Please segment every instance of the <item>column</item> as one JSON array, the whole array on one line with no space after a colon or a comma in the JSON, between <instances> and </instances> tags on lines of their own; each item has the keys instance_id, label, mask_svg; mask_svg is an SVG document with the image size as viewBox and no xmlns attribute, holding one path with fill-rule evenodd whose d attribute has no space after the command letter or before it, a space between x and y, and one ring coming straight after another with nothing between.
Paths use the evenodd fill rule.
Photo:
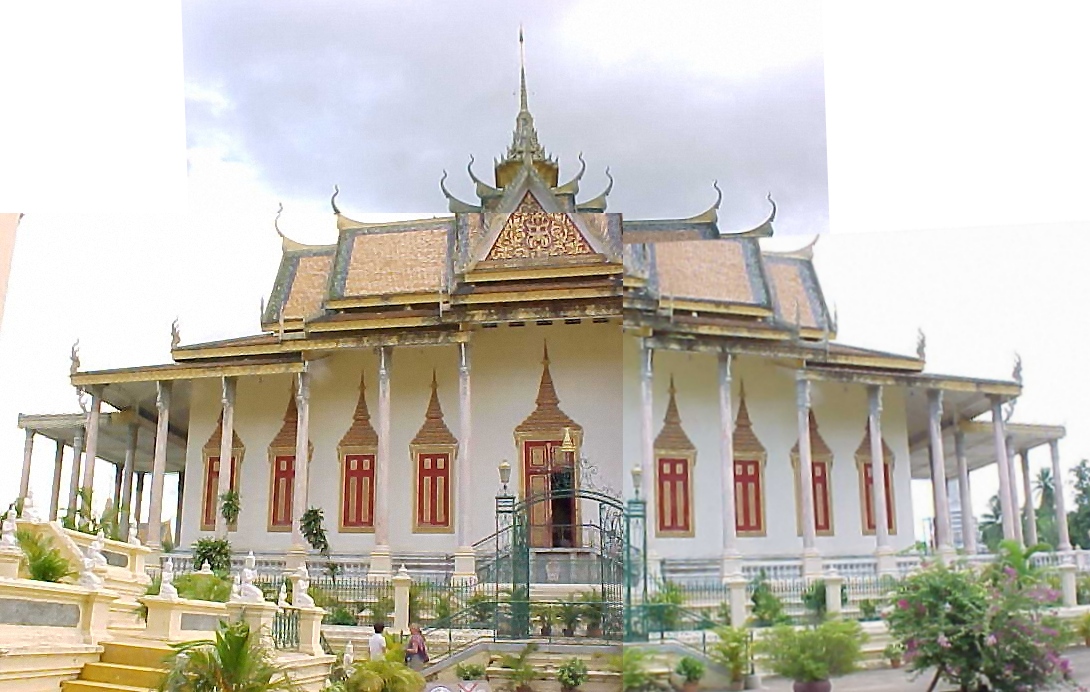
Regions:
<instances>
[{"instance_id":1,"label":"column","mask_svg":"<svg viewBox=\"0 0 1090 692\"><path fill-rule=\"evenodd\" d=\"M1052 471L1055 487L1055 509L1059 543L1057 550L1061 552L1071 551L1072 547L1070 540L1065 503L1058 445L1059 439L1051 439L1049 443L1051 458Z\"/></svg>"},{"instance_id":2,"label":"column","mask_svg":"<svg viewBox=\"0 0 1090 692\"><path fill-rule=\"evenodd\" d=\"M169 425L171 386L170 381L158 381L156 403L157 411L157 422L152 471L152 484L149 502L148 521L148 529L145 544L157 552L161 547L162 508L165 470L169 437Z\"/></svg>"},{"instance_id":3,"label":"column","mask_svg":"<svg viewBox=\"0 0 1090 692\"><path fill-rule=\"evenodd\" d=\"M184 498L185 480L185 470L178 471L177 490L177 496L174 539L174 543L175 547L180 547L182 543L181 533L182 527L182 514Z\"/></svg>"},{"instance_id":4,"label":"column","mask_svg":"<svg viewBox=\"0 0 1090 692\"><path fill-rule=\"evenodd\" d=\"M1005 431L1005 427L1002 416L1002 400L994 396L991 400L994 438L996 450L996 459L999 482L999 496L1001 509L1004 539L1015 539L1015 510L1012 501L1008 456Z\"/></svg>"},{"instance_id":5,"label":"column","mask_svg":"<svg viewBox=\"0 0 1090 692\"><path fill-rule=\"evenodd\" d=\"M372 578L387 580L392 577L392 563L389 542L389 479L391 459L390 454L390 409L390 372L392 356L392 346L382 346L378 348L379 366L379 381L378 434L375 505L375 542L371 556L369 573Z\"/></svg>"},{"instance_id":6,"label":"column","mask_svg":"<svg viewBox=\"0 0 1090 692\"><path fill-rule=\"evenodd\" d=\"M736 503L733 442L732 375L732 353L720 353L718 360L721 447L722 537L722 565L721 574L724 580L733 575L741 574L741 556L737 543Z\"/></svg>"},{"instance_id":7,"label":"column","mask_svg":"<svg viewBox=\"0 0 1090 692\"><path fill-rule=\"evenodd\" d=\"M458 549L455 554L454 577L460 581L476 579L475 555L471 543L471 508L472 467L470 455L472 427L471 422L471 373L470 346L469 342L460 342L459 347L459 446L456 464L457 474L456 484L457 492L457 500L455 507L457 526Z\"/></svg>"},{"instance_id":8,"label":"column","mask_svg":"<svg viewBox=\"0 0 1090 692\"><path fill-rule=\"evenodd\" d=\"M973 510L967 458L964 442L964 434L962 430L955 429L955 453L957 460L958 480L961 511L962 534L965 553L969 555L974 555L978 552L977 535L977 526Z\"/></svg>"},{"instance_id":9,"label":"column","mask_svg":"<svg viewBox=\"0 0 1090 692\"><path fill-rule=\"evenodd\" d=\"M1023 524L1021 516L1018 486L1017 479L1017 466L1015 462L1016 451L1014 447L1013 438L1009 435L1006 440L1007 460L1007 470L1009 474L1009 485L1011 497L1011 504L1012 520L1014 527L1014 538L1020 545L1024 545L1024 537Z\"/></svg>"},{"instance_id":10,"label":"column","mask_svg":"<svg viewBox=\"0 0 1090 692\"><path fill-rule=\"evenodd\" d=\"M945 458L941 423L943 394L941 390L928 390L929 416L929 427L931 446L931 473L935 518L935 527L937 552L942 562L949 562L955 553L951 541L951 530L945 471Z\"/></svg>"},{"instance_id":11,"label":"column","mask_svg":"<svg viewBox=\"0 0 1090 692\"><path fill-rule=\"evenodd\" d=\"M19 498L25 498L29 489L29 485L32 456L35 433L33 429L27 428L25 432L25 436L23 459L19 490Z\"/></svg>"},{"instance_id":12,"label":"column","mask_svg":"<svg viewBox=\"0 0 1090 692\"><path fill-rule=\"evenodd\" d=\"M133 505L132 518L138 529L142 521L142 514L146 472L136 472L136 482L135 497Z\"/></svg>"},{"instance_id":13,"label":"column","mask_svg":"<svg viewBox=\"0 0 1090 692\"><path fill-rule=\"evenodd\" d=\"M868 420L870 437L871 471L871 495L875 529L877 570L879 575L896 575L897 569L894 553L890 545L885 476L885 462L883 453L881 420L883 391L881 386L872 385L868 387Z\"/></svg>"},{"instance_id":14,"label":"column","mask_svg":"<svg viewBox=\"0 0 1090 692\"><path fill-rule=\"evenodd\" d=\"M91 402L86 435L86 446L84 458L82 488L87 496L87 502L90 503L93 487L95 463L97 456L97 450L101 413L101 387L90 387Z\"/></svg>"},{"instance_id":15,"label":"column","mask_svg":"<svg viewBox=\"0 0 1090 692\"><path fill-rule=\"evenodd\" d=\"M73 452L72 459L72 466L70 472L70 477L68 507L68 516L74 520L78 504L78 500L80 477L80 469L83 451L84 439L84 427L79 427L75 434L72 448Z\"/></svg>"},{"instance_id":16,"label":"column","mask_svg":"<svg viewBox=\"0 0 1090 692\"><path fill-rule=\"evenodd\" d=\"M64 449L65 445L61 440L56 440L56 447L53 480L50 499L49 521L56 521L58 517L60 492L62 480L62 469Z\"/></svg>"},{"instance_id":17,"label":"column","mask_svg":"<svg viewBox=\"0 0 1090 692\"><path fill-rule=\"evenodd\" d=\"M236 387L236 379L231 377L222 377L221 384L222 419L221 437L219 455L219 472L216 497L215 502L217 509L215 520L215 531L218 538L226 538L229 530L226 521L219 510L223 496L231 490L230 479L231 473L234 435L233 424Z\"/></svg>"},{"instance_id":18,"label":"column","mask_svg":"<svg viewBox=\"0 0 1090 692\"><path fill-rule=\"evenodd\" d=\"M1038 544L1038 535L1037 520L1033 501L1032 482L1029 465L1028 450L1021 450L1020 456L1023 481L1024 504L1023 513L1025 523L1024 532L1027 546L1033 546Z\"/></svg>"},{"instance_id":19,"label":"column","mask_svg":"<svg viewBox=\"0 0 1090 692\"><path fill-rule=\"evenodd\" d=\"M138 423L130 423L128 430L128 436L122 474L122 486L120 504L122 511L120 518L121 537L127 540L131 518L133 514L132 508L133 496L133 477L139 427Z\"/></svg>"},{"instance_id":20,"label":"column","mask_svg":"<svg viewBox=\"0 0 1090 692\"><path fill-rule=\"evenodd\" d=\"M647 503L646 515L649 521L656 515L656 509L651 506L653 497L651 493L646 492L649 477L655 476L654 448L653 405L653 360L654 350L646 339L642 344L641 363L641 435L642 441L640 463L642 470L640 483L641 487L632 489Z\"/></svg>"},{"instance_id":21,"label":"column","mask_svg":"<svg viewBox=\"0 0 1090 692\"><path fill-rule=\"evenodd\" d=\"M822 569L820 554L816 547L816 535L810 431L809 420L811 383L799 372L797 379L797 407L799 446L799 495L801 500L803 545L803 568L804 576L820 576Z\"/></svg>"},{"instance_id":22,"label":"column","mask_svg":"<svg viewBox=\"0 0 1090 692\"><path fill-rule=\"evenodd\" d=\"M296 404L298 413L297 420L292 517L292 552L306 551L306 544L301 530L302 516L308 505L309 456L309 375L303 371L297 375ZM221 457L221 477L225 474L225 466Z\"/></svg>"}]
</instances>

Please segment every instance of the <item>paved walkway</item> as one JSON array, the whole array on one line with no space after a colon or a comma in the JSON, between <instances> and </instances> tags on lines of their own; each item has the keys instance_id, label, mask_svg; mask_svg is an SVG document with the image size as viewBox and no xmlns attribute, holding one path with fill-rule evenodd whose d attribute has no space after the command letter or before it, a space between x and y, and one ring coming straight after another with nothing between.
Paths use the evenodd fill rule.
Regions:
<instances>
[{"instance_id":1,"label":"paved walkway","mask_svg":"<svg viewBox=\"0 0 1090 692\"><path fill-rule=\"evenodd\" d=\"M933 674L922 676L912 681L903 669L882 668L877 670L864 671L835 679L833 683L833 692L925 692ZM1077 683L1090 687L1090 649L1083 647L1068 650L1067 656L1071 661ZM792 682L779 679L765 680L765 689L771 692L791 692ZM951 689L940 684L938 690Z\"/></svg>"}]
</instances>

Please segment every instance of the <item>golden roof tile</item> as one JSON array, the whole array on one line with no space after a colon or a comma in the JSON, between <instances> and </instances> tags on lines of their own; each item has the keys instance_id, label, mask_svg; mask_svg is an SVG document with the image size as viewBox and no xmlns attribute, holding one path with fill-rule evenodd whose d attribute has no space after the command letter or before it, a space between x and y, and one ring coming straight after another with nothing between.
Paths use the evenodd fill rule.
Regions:
<instances>
[{"instance_id":1,"label":"golden roof tile","mask_svg":"<svg viewBox=\"0 0 1090 692\"><path fill-rule=\"evenodd\" d=\"M671 376L669 391L669 399L662 429L654 441L654 449L685 451L697 451L695 446L685 432L682 425L676 402L676 390L673 377Z\"/></svg>"},{"instance_id":2,"label":"golden roof tile","mask_svg":"<svg viewBox=\"0 0 1090 692\"><path fill-rule=\"evenodd\" d=\"M800 327L818 329L822 327L815 315L802 276L802 265L796 262L776 261L768 261L766 267L776 300L778 313L783 320L794 323L797 307Z\"/></svg>"},{"instance_id":3,"label":"golden roof tile","mask_svg":"<svg viewBox=\"0 0 1090 692\"><path fill-rule=\"evenodd\" d=\"M536 401L536 408L527 418L515 428L515 432L545 432L554 433L566 427L570 428L574 431L581 431L583 427L576 423L565 413L559 408L559 399L550 373L547 343L544 348L543 369Z\"/></svg>"},{"instance_id":4,"label":"golden roof tile","mask_svg":"<svg viewBox=\"0 0 1090 692\"><path fill-rule=\"evenodd\" d=\"M286 319L307 319L320 313L327 294L328 280L334 257L330 254L300 256L293 280L284 303L283 314Z\"/></svg>"},{"instance_id":5,"label":"golden roof tile","mask_svg":"<svg viewBox=\"0 0 1090 692\"><path fill-rule=\"evenodd\" d=\"M296 447L298 419L298 412L296 402L296 388L293 380L291 392L283 421L282 427L269 445L270 449L281 449L294 451Z\"/></svg>"},{"instance_id":6,"label":"golden roof tile","mask_svg":"<svg viewBox=\"0 0 1090 692\"><path fill-rule=\"evenodd\" d=\"M449 221L444 220L440 226L418 230L378 233L360 233L352 239L351 255L343 290L343 297L390 294L438 292L443 288L446 269L448 225Z\"/></svg>"},{"instance_id":7,"label":"golden roof tile","mask_svg":"<svg viewBox=\"0 0 1090 692\"><path fill-rule=\"evenodd\" d=\"M752 304L760 302L755 298L742 242L735 240L694 240L655 244L655 259L658 277L660 296L686 298L731 303Z\"/></svg>"},{"instance_id":8,"label":"golden roof tile","mask_svg":"<svg viewBox=\"0 0 1090 692\"><path fill-rule=\"evenodd\" d=\"M426 411L424 423L410 444L426 446L456 446L458 442L446 424L437 391L437 382L434 370L431 386L431 395L428 407Z\"/></svg>"},{"instance_id":9,"label":"golden roof tile","mask_svg":"<svg viewBox=\"0 0 1090 692\"><path fill-rule=\"evenodd\" d=\"M377 433L371 423L366 398L365 376L361 375L359 396L356 408L354 412L352 424L339 443L339 447L343 448L354 447L376 447L378 443Z\"/></svg>"}]
</instances>

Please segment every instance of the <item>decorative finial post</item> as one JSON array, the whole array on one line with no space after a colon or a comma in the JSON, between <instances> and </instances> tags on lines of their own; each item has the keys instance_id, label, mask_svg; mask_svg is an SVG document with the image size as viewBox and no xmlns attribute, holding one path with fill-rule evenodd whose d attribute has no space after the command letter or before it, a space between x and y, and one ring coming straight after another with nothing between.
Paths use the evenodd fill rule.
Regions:
<instances>
[{"instance_id":1,"label":"decorative finial post","mask_svg":"<svg viewBox=\"0 0 1090 692\"><path fill-rule=\"evenodd\" d=\"M1015 361L1012 373L1012 377L1019 385L1023 384L1022 365L1022 360L1019 354L1015 352Z\"/></svg>"},{"instance_id":2,"label":"decorative finial post","mask_svg":"<svg viewBox=\"0 0 1090 692\"><path fill-rule=\"evenodd\" d=\"M180 340L179 319L175 318L172 323L171 328L171 350L175 349L180 345Z\"/></svg>"},{"instance_id":3,"label":"decorative finial post","mask_svg":"<svg viewBox=\"0 0 1090 692\"><path fill-rule=\"evenodd\" d=\"M71 361L70 370L70 374L74 375L78 372L80 367L79 348L79 339L77 339L72 346L70 356Z\"/></svg>"},{"instance_id":4,"label":"decorative finial post","mask_svg":"<svg viewBox=\"0 0 1090 692\"><path fill-rule=\"evenodd\" d=\"M341 213L336 203L336 199L339 194L339 186L335 184L334 188L334 192L331 198L331 203L332 209L334 214L339 214Z\"/></svg>"},{"instance_id":5,"label":"decorative finial post","mask_svg":"<svg viewBox=\"0 0 1090 692\"><path fill-rule=\"evenodd\" d=\"M519 33L520 67L520 111L528 111L528 105L525 66L524 36L522 27L520 24Z\"/></svg>"},{"instance_id":6,"label":"decorative finial post","mask_svg":"<svg viewBox=\"0 0 1090 692\"><path fill-rule=\"evenodd\" d=\"M926 336L922 328L919 327L917 337L917 355L920 360L926 360Z\"/></svg>"}]
</instances>

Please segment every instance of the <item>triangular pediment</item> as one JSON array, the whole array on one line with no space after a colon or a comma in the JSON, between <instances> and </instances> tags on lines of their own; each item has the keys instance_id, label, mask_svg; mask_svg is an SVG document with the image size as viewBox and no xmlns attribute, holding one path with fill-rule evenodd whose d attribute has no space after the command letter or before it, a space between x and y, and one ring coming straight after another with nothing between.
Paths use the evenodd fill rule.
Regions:
<instances>
[{"instance_id":1,"label":"triangular pediment","mask_svg":"<svg viewBox=\"0 0 1090 692\"><path fill-rule=\"evenodd\" d=\"M578 257L590 259L607 255L605 244L577 215L568 212L531 167L524 167L506 190L495 211L484 215L486 231L473 251L469 270L481 262L511 264L538 264L551 258Z\"/></svg>"}]
</instances>

